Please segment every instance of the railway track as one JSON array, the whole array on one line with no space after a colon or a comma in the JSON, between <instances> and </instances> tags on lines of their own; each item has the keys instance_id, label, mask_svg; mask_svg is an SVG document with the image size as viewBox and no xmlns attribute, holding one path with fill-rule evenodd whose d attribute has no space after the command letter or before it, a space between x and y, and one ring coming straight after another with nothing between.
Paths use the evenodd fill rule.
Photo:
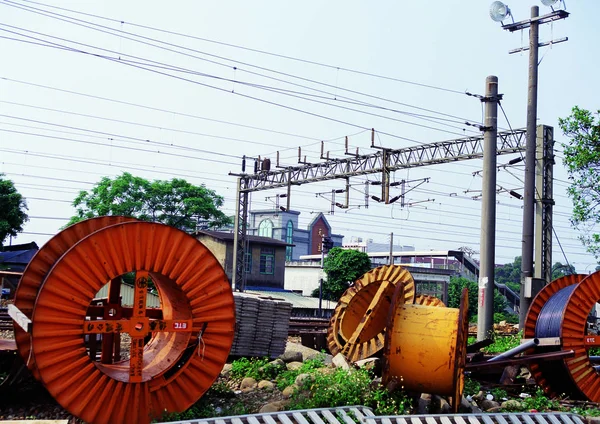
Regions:
<instances>
[{"instance_id":1,"label":"railway track","mask_svg":"<svg viewBox=\"0 0 600 424\"><path fill-rule=\"evenodd\" d=\"M297 336L302 334L311 333L326 333L330 323L329 319L325 318L305 318L291 317L289 323L288 336Z\"/></svg>"}]
</instances>

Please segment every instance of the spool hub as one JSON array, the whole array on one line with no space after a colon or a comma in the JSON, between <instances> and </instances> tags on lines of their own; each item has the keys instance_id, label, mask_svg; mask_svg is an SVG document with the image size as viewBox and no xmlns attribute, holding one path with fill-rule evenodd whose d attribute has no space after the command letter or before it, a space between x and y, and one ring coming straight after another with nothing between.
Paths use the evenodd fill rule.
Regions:
<instances>
[{"instance_id":1,"label":"spool hub","mask_svg":"<svg viewBox=\"0 0 600 424\"><path fill-rule=\"evenodd\" d=\"M337 305L329 325L327 339L330 352L335 355L341 352L348 360L353 362L371 356L382 349L384 345L386 320L394 290L398 284L403 283L404 287L402 303L413 303L415 298L415 288L414 281L409 272L400 266L394 265L386 265L374 269L366 273L359 279L342 295Z\"/></svg>"},{"instance_id":2,"label":"spool hub","mask_svg":"<svg viewBox=\"0 0 600 424\"><path fill-rule=\"evenodd\" d=\"M53 265L40 288L33 310L32 349L41 379L52 396L67 410L89 423L146 423L166 412L182 411L192 405L214 382L227 358L233 339L235 322L233 297L226 275L215 257L197 240L181 231L161 224L136 221L112 225L89 234L73 244ZM103 286L130 272L135 272L134 302L131 308L102 308L103 312L114 310L100 319L90 319L90 303ZM103 363L90 358L84 340L99 334L105 336L129 332L131 339L129 360ZM161 302L161 318L155 318L146 307L146 293L150 281L156 286Z\"/></svg>"}]
</instances>

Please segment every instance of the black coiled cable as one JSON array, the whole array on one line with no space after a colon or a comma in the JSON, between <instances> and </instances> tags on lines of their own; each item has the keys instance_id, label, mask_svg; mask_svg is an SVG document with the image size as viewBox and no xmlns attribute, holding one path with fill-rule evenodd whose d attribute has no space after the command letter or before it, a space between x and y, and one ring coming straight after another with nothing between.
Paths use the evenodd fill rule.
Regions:
<instances>
[{"instance_id":1,"label":"black coiled cable","mask_svg":"<svg viewBox=\"0 0 600 424\"><path fill-rule=\"evenodd\" d=\"M562 289L555 293L543 306L537 319L535 329L535 338L560 337L561 326L567 302L572 292L577 286L577 284L573 284Z\"/></svg>"}]
</instances>

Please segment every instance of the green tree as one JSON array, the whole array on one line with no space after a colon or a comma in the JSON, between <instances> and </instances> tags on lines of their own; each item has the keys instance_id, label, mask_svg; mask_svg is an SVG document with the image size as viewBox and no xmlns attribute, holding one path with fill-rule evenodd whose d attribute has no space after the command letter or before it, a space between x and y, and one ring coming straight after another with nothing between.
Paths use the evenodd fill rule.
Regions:
<instances>
[{"instance_id":1,"label":"green tree","mask_svg":"<svg viewBox=\"0 0 600 424\"><path fill-rule=\"evenodd\" d=\"M0 247L8 236L15 236L23 230L23 224L28 221L28 216L25 211L28 209L25 200L22 196L16 189L12 181L4 178L5 174L0 174Z\"/></svg>"},{"instance_id":2,"label":"green tree","mask_svg":"<svg viewBox=\"0 0 600 424\"><path fill-rule=\"evenodd\" d=\"M467 278L454 276L450 278L450 283L448 287L448 307L459 308L460 304L460 300L463 288L467 288L468 292L468 314L469 318L477 314L478 306L478 283ZM507 303L506 299L496 290L494 290L494 304L493 313L504 313Z\"/></svg>"},{"instance_id":3,"label":"green tree","mask_svg":"<svg viewBox=\"0 0 600 424\"><path fill-rule=\"evenodd\" d=\"M505 264L499 267L495 267L495 282L499 284L504 284L517 293L521 292L520 291L521 269L521 257L517 256L512 263Z\"/></svg>"},{"instance_id":4,"label":"green tree","mask_svg":"<svg viewBox=\"0 0 600 424\"><path fill-rule=\"evenodd\" d=\"M73 203L77 211L76 215L72 217L67 226L88 218L107 215L119 215L135 217L141 220L159 222L184 230L193 231L199 221L204 222L209 228L224 225L231 223L231 219L218 209L223 205L223 198L204 186L195 186L182 179L162 180L151 181L125 173L113 179L105 177L89 191L81 191Z\"/></svg>"},{"instance_id":5,"label":"green tree","mask_svg":"<svg viewBox=\"0 0 600 424\"><path fill-rule=\"evenodd\" d=\"M564 265L560 262L556 262L552 267L552 274L551 279L554 280L563 276L574 274L576 273L576 270L574 266L570 264L564 264Z\"/></svg>"},{"instance_id":6,"label":"green tree","mask_svg":"<svg viewBox=\"0 0 600 424\"><path fill-rule=\"evenodd\" d=\"M595 258L600 259L600 232L598 228L600 221L600 109L596 113L575 106L568 117L559 119L559 125L565 136L569 138L568 143L563 143L564 157L563 161L567 168L569 179L571 183L568 189L568 194L572 201L573 211L571 220L572 226L580 232L580 240L590 253L594 254Z\"/></svg>"},{"instance_id":7,"label":"green tree","mask_svg":"<svg viewBox=\"0 0 600 424\"><path fill-rule=\"evenodd\" d=\"M327 277L323 284L323 291L322 295L323 299L337 301L346 290L360 277L371 269L371 262L367 254L356 250L344 249L337 247L333 247L329 252L324 261L323 267ZM319 287L312 292L313 297L319 297Z\"/></svg>"}]
</instances>

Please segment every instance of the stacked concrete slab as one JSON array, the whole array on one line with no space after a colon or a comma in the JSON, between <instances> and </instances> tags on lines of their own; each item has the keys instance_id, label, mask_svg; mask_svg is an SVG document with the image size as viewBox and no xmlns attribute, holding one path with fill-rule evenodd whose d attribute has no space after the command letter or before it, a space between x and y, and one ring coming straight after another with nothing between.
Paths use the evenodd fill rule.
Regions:
<instances>
[{"instance_id":1,"label":"stacked concrete slab","mask_svg":"<svg viewBox=\"0 0 600 424\"><path fill-rule=\"evenodd\" d=\"M236 322L237 326L236 333L230 354L236 356L269 357L274 358L282 354L285 350L288 334L289 320L292 307L291 303L275 298L262 296L246 293L239 293L235 292L234 296L236 308Z\"/></svg>"}]
</instances>

